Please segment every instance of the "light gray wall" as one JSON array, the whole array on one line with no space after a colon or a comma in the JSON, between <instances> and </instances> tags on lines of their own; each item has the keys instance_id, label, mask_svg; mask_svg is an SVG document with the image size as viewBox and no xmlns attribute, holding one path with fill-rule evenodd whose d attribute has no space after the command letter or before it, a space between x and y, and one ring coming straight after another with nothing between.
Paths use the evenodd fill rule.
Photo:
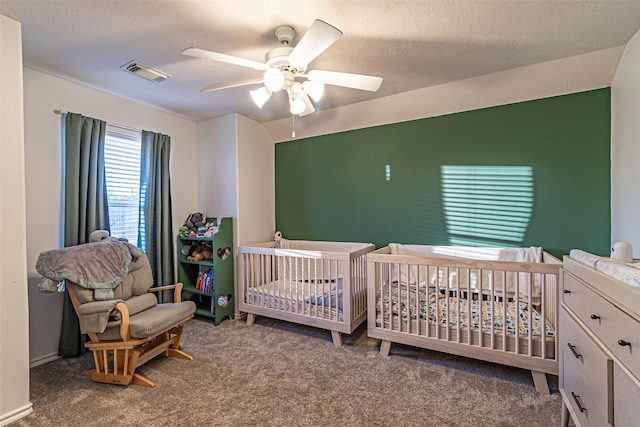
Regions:
<instances>
[{"instance_id":1,"label":"light gray wall","mask_svg":"<svg viewBox=\"0 0 640 427\"><path fill-rule=\"evenodd\" d=\"M238 116L238 144L237 149L238 163L237 167L238 193L238 232L235 244L240 245L273 240L275 231L275 155L274 144L264 128L258 123L242 116Z\"/></svg>"},{"instance_id":2,"label":"light gray wall","mask_svg":"<svg viewBox=\"0 0 640 427\"><path fill-rule=\"evenodd\" d=\"M32 412L32 405L29 399L29 351L26 258L25 203L25 170L23 124L23 82L21 28L20 23L0 14L0 195L0 287L0 425L5 425Z\"/></svg>"},{"instance_id":3,"label":"light gray wall","mask_svg":"<svg viewBox=\"0 0 640 427\"><path fill-rule=\"evenodd\" d=\"M633 245L635 258L640 258L640 170L639 166L640 156L640 31L627 44L612 84L611 165L612 174L611 179L611 217L612 227L611 234L612 242L624 240L629 242Z\"/></svg>"},{"instance_id":4,"label":"light gray wall","mask_svg":"<svg viewBox=\"0 0 640 427\"><path fill-rule=\"evenodd\" d=\"M199 184L198 201L199 210L210 216L233 216L234 255L239 245L272 240L275 226L275 176L274 143L261 124L242 116L234 114L198 123L198 151L199 163L198 180ZM236 297L236 318L241 315L237 309ZM237 276L234 281L234 288L237 289ZM237 269L237 255L234 261Z\"/></svg>"}]
</instances>

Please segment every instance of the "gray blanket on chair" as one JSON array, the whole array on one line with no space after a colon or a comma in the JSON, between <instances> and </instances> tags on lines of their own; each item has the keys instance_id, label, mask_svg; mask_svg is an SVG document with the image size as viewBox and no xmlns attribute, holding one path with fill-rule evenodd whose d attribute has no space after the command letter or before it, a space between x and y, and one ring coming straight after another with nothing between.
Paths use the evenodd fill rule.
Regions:
<instances>
[{"instance_id":1,"label":"gray blanket on chair","mask_svg":"<svg viewBox=\"0 0 640 427\"><path fill-rule=\"evenodd\" d=\"M35 268L44 278L39 285L39 292L56 292L60 281L67 280L88 289L94 289L94 297L96 301L104 301L113 299L113 289L119 285L127 274L129 265L132 259L132 255L128 244L114 239L108 239L97 242L47 251L40 254Z\"/></svg>"}]
</instances>

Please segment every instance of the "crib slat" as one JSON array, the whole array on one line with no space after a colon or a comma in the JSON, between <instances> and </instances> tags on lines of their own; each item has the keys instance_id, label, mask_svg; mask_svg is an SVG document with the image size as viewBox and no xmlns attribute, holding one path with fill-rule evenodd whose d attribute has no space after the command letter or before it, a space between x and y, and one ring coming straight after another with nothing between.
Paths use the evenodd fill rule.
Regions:
<instances>
[{"instance_id":1,"label":"crib slat","mask_svg":"<svg viewBox=\"0 0 640 427\"><path fill-rule=\"evenodd\" d=\"M491 349L495 348L495 325L496 321L495 314L496 316L495 309L496 302L495 287L495 279L496 271L491 269L489 282L490 290L490 302L488 302L489 306L490 320L491 321L490 326L491 337L490 338L490 347Z\"/></svg>"},{"instance_id":2,"label":"crib slat","mask_svg":"<svg viewBox=\"0 0 640 427\"><path fill-rule=\"evenodd\" d=\"M508 306L507 308L508 299L506 290L507 278L507 272L502 270L502 307L503 307L501 319L501 324L503 325L502 330L503 351L508 351L507 332L507 318Z\"/></svg>"},{"instance_id":3,"label":"crib slat","mask_svg":"<svg viewBox=\"0 0 640 427\"><path fill-rule=\"evenodd\" d=\"M547 274L540 274L540 315L542 318L541 320L542 324L540 334L542 347L541 351L543 360L547 358L547 347L545 344L547 341Z\"/></svg>"},{"instance_id":4,"label":"crib slat","mask_svg":"<svg viewBox=\"0 0 640 427\"><path fill-rule=\"evenodd\" d=\"M532 301L533 281L533 277L532 273L529 273L528 290L528 332L527 336L528 344L528 355L532 356L533 352L532 351L533 341L532 336L533 338L533 306ZM519 304L517 305L518 309L519 309Z\"/></svg>"},{"instance_id":5,"label":"crib slat","mask_svg":"<svg viewBox=\"0 0 640 427\"><path fill-rule=\"evenodd\" d=\"M472 318L472 307L473 299L470 286L470 280L467 286L467 293L466 297L467 305L466 303L467 315L467 345L472 345L472 337L473 335L471 326Z\"/></svg>"},{"instance_id":6,"label":"crib slat","mask_svg":"<svg viewBox=\"0 0 640 427\"><path fill-rule=\"evenodd\" d=\"M412 288L411 279L411 272L410 265L406 263L407 273L407 281L406 294L405 299L406 297L405 305L407 308L408 312L406 314L405 329L408 333L410 330L410 306L411 308L410 300L411 286Z\"/></svg>"},{"instance_id":7,"label":"crib slat","mask_svg":"<svg viewBox=\"0 0 640 427\"><path fill-rule=\"evenodd\" d=\"M520 347L520 333L519 329L520 325L519 312L519 307L520 306L516 305L515 314L515 354L521 354ZM516 273L515 278L515 293L516 303L519 304L520 298L520 275Z\"/></svg>"}]
</instances>

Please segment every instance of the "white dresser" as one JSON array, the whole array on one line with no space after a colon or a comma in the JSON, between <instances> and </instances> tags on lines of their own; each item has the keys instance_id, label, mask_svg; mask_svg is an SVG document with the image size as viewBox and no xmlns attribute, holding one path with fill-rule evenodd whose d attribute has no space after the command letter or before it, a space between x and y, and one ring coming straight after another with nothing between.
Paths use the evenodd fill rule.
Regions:
<instances>
[{"instance_id":1,"label":"white dresser","mask_svg":"<svg viewBox=\"0 0 640 427\"><path fill-rule=\"evenodd\" d=\"M560 360L560 390L563 400L562 426L568 426L569 415L577 426L640 426L640 290L602 273L569 257L565 257L561 279L561 299L559 340Z\"/></svg>"}]
</instances>

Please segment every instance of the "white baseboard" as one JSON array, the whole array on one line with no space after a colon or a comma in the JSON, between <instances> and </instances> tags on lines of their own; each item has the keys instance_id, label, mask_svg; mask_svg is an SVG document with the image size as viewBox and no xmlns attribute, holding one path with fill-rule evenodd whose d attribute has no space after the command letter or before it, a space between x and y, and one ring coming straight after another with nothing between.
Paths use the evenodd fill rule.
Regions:
<instances>
[{"instance_id":1,"label":"white baseboard","mask_svg":"<svg viewBox=\"0 0 640 427\"><path fill-rule=\"evenodd\" d=\"M60 358L57 353L52 353L47 355L41 356L37 358L30 360L30 364L29 367L31 368L45 364L51 362Z\"/></svg>"},{"instance_id":2,"label":"white baseboard","mask_svg":"<svg viewBox=\"0 0 640 427\"><path fill-rule=\"evenodd\" d=\"M4 414L0 414L0 426L5 426L32 413L33 411L32 403L30 402L21 408L15 410Z\"/></svg>"}]
</instances>

